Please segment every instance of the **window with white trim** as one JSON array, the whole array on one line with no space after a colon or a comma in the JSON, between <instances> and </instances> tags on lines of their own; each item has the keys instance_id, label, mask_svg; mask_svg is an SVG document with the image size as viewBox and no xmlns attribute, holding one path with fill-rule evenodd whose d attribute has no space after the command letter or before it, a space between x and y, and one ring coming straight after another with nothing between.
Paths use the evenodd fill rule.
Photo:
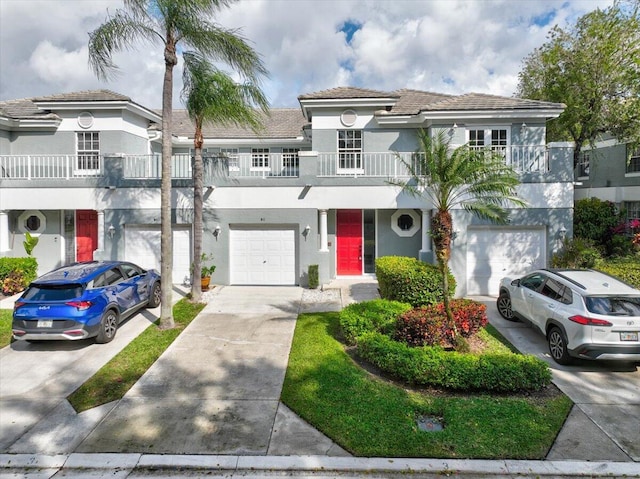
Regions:
<instances>
[{"instance_id":1,"label":"window with white trim","mask_svg":"<svg viewBox=\"0 0 640 479\"><path fill-rule=\"evenodd\" d=\"M636 219L640 219L640 201L633 201L631 202L625 202L624 205L626 212L627 220L630 221Z\"/></svg>"},{"instance_id":2,"label":"window with white trim","mask_svg":"<svg viewBox=\"0 0 640 479\"><path fill-rule=\"evenodd\" d=\"M238 154L239 152L238 148L220 148L220 157L228 159L227 160L229 171L240 171L239 158Z\"/></svg>"},{"instance_id":3,"label":"window with white trim","mask_svg":"<svg viewBox=\"0 0 640 479\"><path fill-rule=\"evenodd\" d=\"M582 152L579 154L578 165L578 178L588 178L590 170L590 152Z\"/></svg>"},{"instance_id":4,"label":"window with white trim","mask_svg":"<svg viewBox=\"0 0 640 479\"><path fill-rule=\"evenodd\" d=\"M269 170L269 148L252 148L251 152L252 154L252 161L251 168L255 170Z\"/></svg>"},{"instance_id":5,"label":"window with white trim","mask_svg":"<svg viewBox=\"0 0 640 479\"><path fill-rule=\"evenodd\" d=\"M338 130L338 170L360 170L363 168L362 161L362 130Z\"/></svg>"},{"instance_id":6,"label":"window with white trim","mask_svg":"<svg viewBox=\"0 0 640 479\"><path fill-rule=\"evenodd\" d=\"M282 157L283 167L290 169L299 169L299 156L298 154L300 150L299 148L283 148Z\"/></svg>"},{"instance_id":7,"label":"window with white trim","mask_svg":"<svg viewBox=\"0 0 640 479\"><path fill-rule=\"evenodd\" d=\"M77 138L77 169L82 171L91 170L99 170L100 166L99 160L100 156L100 151L99 132L94 132L84 131L82 132L76 132Z\"/></svg>"},{"instance_id":8,"label":"window with white trim","mask_svg":"<svg viewBox=\"0 0 640 479\"><path fill-rule=\"evenodd\" d=\"M640 147L631 152L629 156L629 160L627 166L626 173L640 173Z\"/></svg>"}]
</instances>

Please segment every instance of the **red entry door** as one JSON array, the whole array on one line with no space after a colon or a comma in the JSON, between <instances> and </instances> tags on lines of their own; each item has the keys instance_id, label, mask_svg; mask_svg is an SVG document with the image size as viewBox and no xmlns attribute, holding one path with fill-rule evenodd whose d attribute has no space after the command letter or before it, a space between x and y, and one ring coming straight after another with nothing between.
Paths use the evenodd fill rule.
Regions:
<instances>
[{"instance_id":1,"label":"red entry door","mask_svg":"<svg viewBox=\"0 0 640 479\"><path fill-rule=\"evenodd\" d=\"M89 261L93 260L93 253L97 248L97 232L98 228L97 217L97 212L90 210L76 210L76 261Z\"/></svg>"},{"instance_id":2,"label":"red entry door","mask_svg":"<svg viewBox=\"0 0 640 479\"><path fill-rule=\"evenodd\" d=\"M337 226L336 230L337 250L337 275L362 275L362 260L363 254L362 249L363 245L362 236L362 210L337 210Z\"/></svg>"}]
</instances>

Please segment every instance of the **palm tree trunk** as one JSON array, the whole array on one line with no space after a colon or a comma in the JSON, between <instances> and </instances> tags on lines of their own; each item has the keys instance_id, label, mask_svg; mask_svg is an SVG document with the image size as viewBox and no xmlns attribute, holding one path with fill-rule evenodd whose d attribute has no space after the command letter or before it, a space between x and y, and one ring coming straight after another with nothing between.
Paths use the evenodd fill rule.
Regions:
<instances>
[{"instance_id":1,"label":"palm tree trunk","mask_svg":"<svg viewBox=\"0 0 640 479\"><path fill-rule=\"evenodd\" d=\"M438 210L431 220L431 228L436 257L442 274L443 300L443 304L449 327L452 332L452 339L455 345L455 341L457 334L457 330L450 305L449 296L449 286L448 275L449 271L448 264L451 254L452 220L450 212L446 210Z\"/></svg>"},{"instance_id":2,"label":"palm tree trunk","mask_svg":"<svg viewBox=\"0 0 640 479\"><path fill-rule=\"evenodd\" d=\"M194 141L195 152L194 157L193 171L194 189L194 204L193 235L194 239L193 256L193 273L191 289L192 302L200 302L202 297L201 278L202 265L203 207L203 170L202 147L203 143L202 126L200 121L196 119L196 131Z\"/></svg>"},{"instance_id":3,"label":"palm tree trunk","mask_svg":"<svg viewBox=\"0 0 640 479\"><path fill-rule=\"evenodd\" d=\"M172 272L173 268L172 239L172 211L171 207L172 181L171 163L172 149L172 84L173 68L177 62L175 43L170 32L168 32L165 50L165 70L163 84L162 119L162 163L161 186L161 309L159 324L160 329L172 329L175 325L172 310Z\"/></svg>"}]
</instances>

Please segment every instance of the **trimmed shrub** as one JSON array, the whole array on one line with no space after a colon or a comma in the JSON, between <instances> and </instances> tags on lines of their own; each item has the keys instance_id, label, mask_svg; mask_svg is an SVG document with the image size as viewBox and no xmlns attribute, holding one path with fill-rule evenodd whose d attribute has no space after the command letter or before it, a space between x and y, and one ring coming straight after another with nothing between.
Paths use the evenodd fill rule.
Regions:
<instances>
[{"instance_id":1,"label":"trimmed shrub","mask_svg":"<svg viewBox=\"0 0 640 479\"><path fill-rule=\"evenodd\" d=\"M319 273L318 266L317 264L313 264L308 266L308 280L309 288L312 289L317 289L319 285Z\"/></svg>"},{"instance_id":2,"label":"trimmed shrub","mask_svg":"<svg viewBox=\"0 0 640 479\"><path fill-rule=\"evenodd\" d=\"M436 265L429 264L410 257L388 256L377 258L376 263L376 273L381 297L385 299L408 303L415 307L436 304L442 301L443 297L442 286L442 276ZM450 297L454 294L456 286L455 278L449 273Z\"/></svg>"},{"instance_id":3,"label":"trimmed shrub","mask_svg":"<svg viewBox=\"0 0 640 479\"><path fill-rule=\"evenodd\" d=\"M441 304L414 309L403 314L398 318L395 339L403 342L410 346L439 345L445 347L454 347L453 332L449 326L444 309L444 304ZM450 303L457 331L460 336L467 338L475 334L487 324L486 306L481 303L466 299L453 299Z\"/></svg>"},{"instance_id":4,"label":"trimmed shrub","mask_svg":"<svg viewBox=\"0 0 640 479\"><path fill-rule=\"evenodd\" d=\"M475 355L446 351L438 347L413 348L379 333L372 332L364 334L357 339L357 351L362 358L407 383L422 386L439 387L456 390L471 390L501 392L535 391L549 385L551 381L551 373L546 363L532 355L506 354L493 354Z\"/></svg>"},{"instance_id":5,"label":"trimmed shrub","mask_svg":"<svg viewBox=\"0 0 640 479\"><path fill-rule=\"evenodd\" d=\"M357 303L353 303L344 308L340 313L340 324L343 336L348 344L355 344L356 338L366 332L381 332L384 334L392 334L395 327L398 316L412 308L410 304L380 299L375 300L367 301Z\"/></svg>"},{"instance_id":6,"label":"trimmed shrub","mask_svg":"<svg viewBox=\"0 0 640 479\"><path fill-rule=\"evenodd\" d=\"M37 261L34 257L14 258L6 258L0 258L0 286L4 294L11 295L23 291L28 285L32 281L37 277Z\"/></svg>"},{"instance_id":7,"label":"trimmed shrub","mask_svg":"<svg viewBox=\"0 0 640 479\"><path fill-rule=\"evenodd\" d=\"M593 268L601 257L600 253L590 240L586 240L581 238L576 237L572 239L565 239L561 250L552 257L552 266L555 268Z\"/></svg>"}]
</instances>

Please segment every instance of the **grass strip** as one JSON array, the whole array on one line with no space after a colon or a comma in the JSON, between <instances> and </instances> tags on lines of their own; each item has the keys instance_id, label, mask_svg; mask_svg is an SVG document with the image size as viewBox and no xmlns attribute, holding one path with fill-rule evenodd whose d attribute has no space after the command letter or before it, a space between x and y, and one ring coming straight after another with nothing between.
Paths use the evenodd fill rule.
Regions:
<instances>
[{"instance_id":1,"label":"grass strip","mask_svg":"<svg viewBox=\"0 0 640 479\"><path fill-rule=\"evenodd\" d=\"M12 333L12 310L6 309L0 309L0 348L4 348L11 343Z\"/></svg>"},{"instance_id":2,"label":"grass strip","mask_svg":"<svg viewBox=\"0 0 640 479\"><path fill-rule=\"evenodd\" d=\"M443 392L412 391L376 377L356 365L339 341L339 313L301 314L297 323L282 395L283 402L303 418L355 456L376 457L409 457L503 459L541 459L545 457L571 408L571 401L564 395L511 396L482 394L450 394ZM445 430L437 432L425 432L418 429L417 418L424 415L436 416L444 421Z\"/></svg>"},{"instance_id":3,"label":"grass strip","mask_svg":"<svg viewBox=\"0 0 640 479\"><path fill-rule=\"evenodd\" d=\"M161 331L157 326L158 321L144 331L67 398L78 413L121 398L149 368L205 306L202 302L198 304L190 303L187 299L182 299L174 305L173 312L176 328Z\"/></svg>"}]
</instances>

